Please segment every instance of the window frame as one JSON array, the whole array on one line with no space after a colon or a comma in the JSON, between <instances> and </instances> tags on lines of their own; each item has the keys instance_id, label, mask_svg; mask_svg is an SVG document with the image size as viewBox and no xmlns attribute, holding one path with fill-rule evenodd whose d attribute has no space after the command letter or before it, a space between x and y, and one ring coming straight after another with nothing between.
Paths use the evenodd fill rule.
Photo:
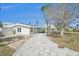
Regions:
<instances>
[{"instance_id":1,"label":"window frame","mask_svg":"<svg viewBox=\"0 0 79 59\"><path fill-rule=\"evenodd\" d=\"M21 32L21 28L17 28L17 32Z\"/></svg>"}]
</instances>

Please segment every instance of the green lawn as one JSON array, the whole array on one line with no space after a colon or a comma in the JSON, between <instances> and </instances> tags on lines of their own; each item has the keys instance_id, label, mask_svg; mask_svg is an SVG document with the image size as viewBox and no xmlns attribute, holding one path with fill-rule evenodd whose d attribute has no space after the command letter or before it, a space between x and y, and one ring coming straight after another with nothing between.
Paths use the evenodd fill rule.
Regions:
<instances>
[{"instance_id":1,"label":"green lawn","mask_svg":"<svg viewBox=\"0 0 79 59\"><path fill-rule=\"evenodd\" d=\"M79 51L79 33L77 32L66 32L65 34L64 32L64 37L58 36L57 34L53 34L53 36L51 33L51 37L56 38L54 39L51 38L51 40L59 44L60 45L61 45L74 50ZM55 36L54 37L54 35L55 35Z\"/></svg>"},{"instance_id":2,"label":"green lawn","mask_svg":"<svg viewBox=\"0 0 79 59\"><path fill-rule=\"evenodd\" d=\"M14 50L8 46L1 46L0 49L0 56L11 56L13 54Z\"/></svg>"}]
</instances>

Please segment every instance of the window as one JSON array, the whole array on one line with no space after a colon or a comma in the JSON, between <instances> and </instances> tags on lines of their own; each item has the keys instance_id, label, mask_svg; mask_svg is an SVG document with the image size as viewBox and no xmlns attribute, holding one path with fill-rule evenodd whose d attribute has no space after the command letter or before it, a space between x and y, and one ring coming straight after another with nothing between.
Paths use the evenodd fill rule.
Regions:
<instances>
[{"instance_id":1,"label":"window","mask_svg":"<svg viewBox=\"0 0 79 59\"><path fill-rule=\"evenodd\" d=\"M21 32L21 28L17 28L17 32Z\"/></svg>"}]
</instances>

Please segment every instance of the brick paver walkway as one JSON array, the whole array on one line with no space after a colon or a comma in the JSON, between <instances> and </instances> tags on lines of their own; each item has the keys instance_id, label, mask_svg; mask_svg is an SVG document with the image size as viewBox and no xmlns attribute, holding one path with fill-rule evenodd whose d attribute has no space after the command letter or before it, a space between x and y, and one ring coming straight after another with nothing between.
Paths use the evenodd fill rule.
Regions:
<instances>
[{"instance_id":1,"label":"brick paver walkway","mask_svg":"<svg viewBox=\"0 0 79 59\"><path fill-rule=\"evenodd\" d=\"M79 55L79 52L77 52L67 48L58 48L56 43L53 42L49 40L49 38L44 34L35 34L34 36L30 38L18 49L17 50L13 55L16 56L52 56L50 55L55 56L72 56Z\"/></svg>"}]
</instances>

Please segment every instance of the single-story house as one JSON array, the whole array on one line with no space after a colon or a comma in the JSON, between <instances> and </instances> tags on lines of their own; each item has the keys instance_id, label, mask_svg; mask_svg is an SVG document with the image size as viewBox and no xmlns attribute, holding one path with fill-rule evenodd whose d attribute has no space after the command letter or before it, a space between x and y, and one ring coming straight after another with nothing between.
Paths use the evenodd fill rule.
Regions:
<instances>
[{"instance_id":1,"label":"single-story house","mask_svg":"<svg viewBox=\"0 0 79 59\"><path fill-rule=\"evenodd\" d=\"M3 30L2 31L3 35L9 35L7 36L12 35L30 35L30 30L31 26L30 25L26 25L17 23L18 24L10 24L12 25L8 24L3 24Z\"/></svg>"}]
</instances>

